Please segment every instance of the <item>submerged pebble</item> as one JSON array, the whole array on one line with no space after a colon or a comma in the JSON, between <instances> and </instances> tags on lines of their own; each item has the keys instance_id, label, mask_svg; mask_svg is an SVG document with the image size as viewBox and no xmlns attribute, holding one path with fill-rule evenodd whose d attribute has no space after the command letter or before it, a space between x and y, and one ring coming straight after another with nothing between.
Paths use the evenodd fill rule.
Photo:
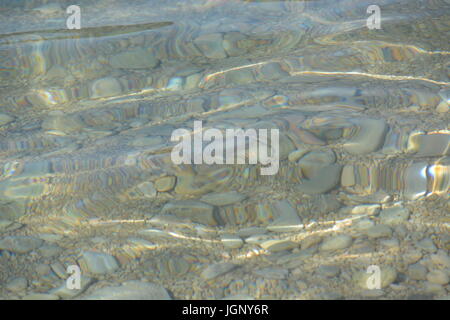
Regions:
<instances>
[{"instance_id":1,"label":"submerged pebble","mask_svg":"<svg viewBox=\"0 0 450 320\"><path fill-rule=\"evenodd\" d=\"M81 266L86 268L86 270L94 274L104 274L111 273L118 269L119 265L114 257L114 256L104 253L88 251L85 251L80 262Z\"/></svg>"},{"instance_id":2,"label":"submerged pebble","mask_svg":"<svg viewBox=\"0 0 450 320\"><path fill-rule=\"evenodd\" d=\"M0 249L22 254L27 253L40 247L44 242L43 240L34 237L28 236L8 236L0 240Z\"/></svg>"}]
</instances>

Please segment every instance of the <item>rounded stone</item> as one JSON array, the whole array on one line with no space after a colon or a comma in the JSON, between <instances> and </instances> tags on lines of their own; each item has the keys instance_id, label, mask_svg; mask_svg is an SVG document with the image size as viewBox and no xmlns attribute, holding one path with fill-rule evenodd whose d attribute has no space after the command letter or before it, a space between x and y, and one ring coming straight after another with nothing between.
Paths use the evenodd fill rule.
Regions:
<instances>
[{"instance_id":1,"label":"rounded stone","mask_svg":"<svg viewBox=\"0 0 450 320\"><path fill-rule=\"evenodd\" d=\"M300 159L298 163L304 176L309 179L310 179L320 174L322 168L334 163L336 159L334 152L330 150L325 151L312 151L308 153Z\"/></svg>"},{"instance_id":2,"label":"rounded stone","mask_svg":"<svg viewBox=\"0 0 450 320\"><path fill-rule=\"evenodd\" d=\"M219 263L213 264L204 269L201 274L201 278L205 280L210 280L222 275L223 275L233 270L238 267L236 264L231 263L227 262L222 262L224 263Z\"/></svg>"},{"instance_id":3,"label":"rounded stone","mask_svg":"<svg viewBox=\"0 0 450 320\"><path fill-rule=\"evenodd\" d=\"M298 149L291 152L288 156L288 160L291 162L295 162L298 160L309 151L308 149L304 148L298 148Z\"/></svg>"},{"instance_id":4,"label":"rounded stone","mask_svg":"<svg viewBox=\"0 0 450 320\"><path fill-rule=\"evenodd\" d=\"M115 96L120 94L122 90L120 82L116 79L111 77L105 77L94 81L91 87L91 97L94 98L99 98Z\"/></svg>"},{"instance_id":5,"label":"rounded stone","mask_svg":"<svg viewBox=\"0 0 450 320\"><path fill-rule=\"evenodd\" d=\"M383 119L360 119L356 121L357 131L356 129L356 134L347 141L343 146L346 151L352 154L367 154L377 150L381 147L384 141L385 136L387 132L388 126Z\"/></svg>"},{"instance_id":6,"label":"rounded stone","mask_svg":"<svg viewBox=\"0 0 450 320\"><path fill-rule=\"evenodd\" d=\"M14 118L6 114L2 113L0 113L0 126L6 125L7 124L13 121L14 119Z\"/></svg>"},{"instance_id":7,"label":"rounded stone","mask_svg":"<svg viewBox=\"0 0 450 320\"><path fill-rule=\"evenodd\" d=\"M155 187L158 192L165 192L169 191L173 189L176 183L176 177L172 176L168 176L157 179L155 182Z\"/></svg>"},{"instance_id":8,"label":"rounded stone","mask_svg":"<svg viewBox=\"0 0 450 320\"><path fill-rule=\"evenodd\" d=\"M116 68L127 69L139 69L154 68L159 62L158 60L152 52L143 48L135 48L137 49L132 49L125 52L120 53L114 56L110 59L110 63L112 67Z\"/></svg>"},{"instance_id":9,"label":"rounded stone","mask_svg":"<svg viewBox=\"0 0 450 320\"><path fill-rule=\"evenodd\" d=\"M210 34L205 34L200 36L193 41L203 54L205 57L212 59L221 59L226 58L227 55L222 45L223 39L222 34L218 33L214 33Z\"/></svg>"},{"instance_id":10,"label":"rounded stone","mask_svg":"<svg viewBox=\"0 0 450 320\"><path fill-rule=\"evenodd\" d=\"M154 136L150 137L141 137L134 139L131 143L132 146L137 147L143 147L154 146L160 144L164 142L163 138L159 136Z\"/></svg>"},{"instance_id":11,"label":"rounded stone","mask_svg":"<svg viewBox=\"0 0 450 320\"><path fill-rule=\"evenodd\" d=\"M229 191L231 192L215 193L210 193L205 195L200 198L200 200L209 204L217 206L224 206L243 201L246 197L244 194L239 193L235 191Z\"/></svg>"},{"instance_id":12,"label":"rounded stone","mask_svg":"<svg viewBox=\"0 0 450 320\"><path fill-rule=\"evenodd\" d=\"M15 292L19 292L23 291L27 288L28 284L28 282L26 278L20 277L12 280L6 284L5 288L11 291Z\"/></svg>"},{"instance_id":13,"label":"rounded stone","mask_svg":"<svg viewBox=\"0 0 450 320\"><path fill-rule=\"evenodd\" d=\"M392 229L389 227L385 225L379 224L381 225L376 225L372 227L367 230L367 235L368 237L373 239L386 237L390 237L392 234Z\"/></svg>"},{"instance_id":14,"label":"rounded stone","mask_svg":"<svg viewBox=\"0 0 450 320\"><path fill-rule=\"evenodd\" d=\"M37 238L26 236L9 236L0 240L0 249L9 251L17 253L27 253L38 248L43 244L42 240Z\"/></svg>"},{"instance_id":15,"label":"rounded stone","mask_svg":"<svg viewBox=\"0 0 450 320\"><path fill-rule=\"evenodd\" d=\"M153 183L151 182L143 182L137 186L140 192L141 191L144 195L145 197L152 198L156 197L157 191L155 188Z\"/></svg>"},{"instance_id":16,"label":"rounded stone","mask_svg":"<svg viewBox=\"0 0 450 320\"><path fill-rule=\"evenodd\" d=\"M352 241L352 237L348 235L335 235L337 236L332 236L328 238L323 241L320 247L320 250L325 251L333 251L347 248L351 245Z\"/></svg>"},{"instance_id":17,"label":"rounded stone","mask_svg":"<svg viewBox=\"0 0 450 320\"><path fill-rule=\"evenodd\" d=\"M225 247L231 249L236 249L242 247L243 243L243 241L240 237L232 235L222 235L221 237L221 241L224 246Z\"/></svg>"},{"instance_id":18,"label":"rounded stone","mask_svg":"<svg viewBox=\"0 0 450 320\"><path fill-rule=\"evenodd\" d=\"M399 207L393 207L391 208L383 209L380 214L380 222L387 225L391 226L401 224L407 221L409 217L410 213L408 209L407 208Z\"/></svg>"},{"instance_id":19,"label":"rounded stone","mask_svg":"<svg viewBox=\"0 0 450 320\"><path fill-rule=\"evenodd\" d=\"M408 268L408 274L411 279L416 280L426 280L427 275L427 271L426 267L418 263L411 265Z\"/></svg>"},{"instance_id":20,"label":"rounded stone","mask_svg":"<svg viewBox=\"0 0 450 320\"><path fill-rule=\"evenodd\" d=\"M429 272L426 277L428 281L432 283L442 285L447 285L445 284L449 283L449 278L448 274L441 270L433 270Z\"/></svg>"},{"instance_id":21,"label":"rounded stone","mask_svg":"<svg viewBox=\"0 0 450 320\"><path fill-rule=\"evenodd\" d=\"M97 274L105 274L113 272L119 268L117 261L114 256L104 253L88 251L85 251L81 260L80 261L81 266L85 269L92 273Z\"/></svg>"}]
</instances>

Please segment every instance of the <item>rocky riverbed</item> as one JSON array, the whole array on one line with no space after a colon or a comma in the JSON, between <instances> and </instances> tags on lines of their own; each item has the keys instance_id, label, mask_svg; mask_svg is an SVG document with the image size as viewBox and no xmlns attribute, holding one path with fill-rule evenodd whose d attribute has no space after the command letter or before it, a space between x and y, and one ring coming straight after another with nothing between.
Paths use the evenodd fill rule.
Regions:
<instances>
[{"instance_id":1,"label":"rocky riverbed","mask_svg":"<svg viewBox=\"0 0 450 320\"><path fill-rule=\"evenodd\" d=\"M450 46L448 41L450 4L447 0L422 1L380 0L381 29L369 29L366 24L368 1L345 0L337 8L332 1L218 1L203 0L165 1L78 1L82 10L80 30L65 30L67 1L18 1L14 4L0 1L0 299L450 299L450 130ZM171 155L176 144L171 137L176 129L192 130L197 120L207 129L279 130L279 167L275 175L262 175L263 164L250 162L251 152L238 164L175 164ZM68 288L73 267L81 270L80 288ZM371 268L379 271L379 286L371 287ZM226 143L219 153L229 153Z\"/></svg>"}]
</instances>

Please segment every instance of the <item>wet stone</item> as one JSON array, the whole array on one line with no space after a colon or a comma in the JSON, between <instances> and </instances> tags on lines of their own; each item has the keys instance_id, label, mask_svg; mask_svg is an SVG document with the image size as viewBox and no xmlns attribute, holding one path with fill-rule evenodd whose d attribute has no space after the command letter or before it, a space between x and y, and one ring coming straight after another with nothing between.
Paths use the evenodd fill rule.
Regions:
<instances>
[{"instance_id":1,"label":"wet stone","mask_svg":"<svg viewBox=\"0 0 450 320\"><path fill-rule=\"evenodd\" d=\"M104 253L95 252L89 251L85 251L80 262L81 267L94 274L104 274L111 273L118 269L119 266L114 256Z\"/></svg>"},{"instance_id":2,"label":"wet stone","mask_svg":"<svg viewBox=\"0 0 450 320\"><path fill-rule=\"evenodd\" d=\"M380 214L380 222L387 225L392 226L404 223L408 220L410 213L408 209L407 208L399 207L393 207L391 208L383 209Z\"/></svg>"},{"instance_id":3,"label":"wet stone","mask_svg":"<svg viewBox=\"0 0 450 320\"><path fill-rule=\"evenodd\" d=\"M51 264L50 265L51 270L60 278L62 279L66 279L68 277L68 273L66 271L65 267L58 261L55 262Z\"/></svg>"},{"instance_id":4,"label":"wet stone","mask_svg":"<svg viewBox=\"0 0 450 320\"><path fill-rule=\"evenodd\" d=\"M0 127L9 123L13 121L14 119L14 118L6 114L2 113L0 113Z\"/></svg>"},{"instance_id":5,"label":"wet stone","mask_svg":"<svg viewBox=\"0 0 450 320\"><path fill-rule=\"evenodd\" d=\"M347 235L335 235L337 236L332 236L328 238L323 241L320 247L320 250L325 251L333 251L348 248L352 243L352 237Z\"/></svg>"},{"instance_id":6,"label":"wet stone","mask_svg":"<svg viewBox=\"0 0 450 320\"><path fill-rule=\"evenodd\" d=\"M352 224L352 228L357 231L364 232L365 232L369 229L375 225L375 224L371 219L367 218L362 218L364 219L359 219L355 222Z\"/></svg>"},{"instance_id":7,"label":"wet stone","mask_svg":"<svg viewBox=\"0 0 450 320\"><path fill-rule=\"evenodd\" d=\"M437 112L441 113L445 113L449 111L450 110L450 106L447 102L443 101L442 101L437 105L436 110Z\"/></svg>"},{"instance_id":8,"label":"wet stone","mask_svg":"<svg viewBox=\"0 0 450 320\"><path fill-rule=\"evenodd\" d=\"M35 270L37 274L43 276L48 275L51 271L51 267L46 264L39 264L35 266Z\"/></svg>"},{"instance_id":9,"label":"wet stone","mask_svg":"<svg viewBox=\"0 0 450 320\"><path fill-rule=\"evenodd\" d=\"M445 272L442 270L433 270L429 272L426 277L428 281L432 283L441 285L445 285L449 283L449 275Z\"/></svg>"},{"instance_id":10,"label":"wet stone","mask_svg":"<svg viewBox=\"0 0 450 320\"><path fill-rule=\"evenodd\" d=\"M218 225L214 213L214 207L208 204L199 201L191 200L180 200L178 201L173 201L168 203L162 208L161 212L164 214L172 214L180 218L187 218L194 222L196 222L207 225L213 226Z\"/></svg>"},{"instance_id":11,"label":"wet stone","mask_svg":"<svg viewBox=\"0 0 450 320\"><path fill-rule=\"evenodd\" d=\"M138 190L143 193L144 196L148 198L152 198L156 197L157 191L157 190L152 182L143 182L137 186Z\"/></svg>"},{"instance_id":12,"label":"wet stone","mask_svg":"<svg viewBox=\"0 0 450 320\"><path fill-rule=\"evenodd\" d=\"M322 265L315 271L320 275L328 278L332 278L337 276L340 272L340 271L339 267L332 265Z\"/></svg>"},{"instance_id":13,"label":"wet stone","mask_svg":"<svg viewBox=\"0 0 450 320\"><path fill-rule=\"evenodd\" d=\"M215 193L210 193L205 195L200 198L201 201L207 203L211 205L219 206L223 206L232 204L237 203L243 201L247 197L243 194L239 193L235 191L229 191L231 192Z\"/></svg>"},{"instance_id":14,"label":"wet stone","mask_svg":"<svg viewBox=\"0 0 450 320\"><path fill-rule=\"evenodd\" d=\"M37 238L26 236L9 236L0 240L0 249L9 251L17 253L27 253L38 248L43 244L43 240Z\"/></svg>"},{"instance_id":15,"label":"wet stone","mask_svg":"<svg viewBox=\"0 0 450 320\"><path fill-rule=\"evenodd\" d=\"M84 300L172 300L168 293L166 289L160 285L156 284L150 283L134 280L125 282L121 285L117 286L112 286L104 287L95 291L88 295L81 298Z\"/></svg>"},{"instance_id":16,"label":"wet stone","mask_svg":"<svg viewBox=\"0 0 450 320\"><path fill-rule=\"evenodd\" d=\"M425 292L428 293L432 294L436 296L442 296L446 294L446 290L445 289L442 285L434 283L429 282L425 282L424 289Z\"/></svg>"},{"instance_id":17,"label":"wet stone","mask_svg":"<svg viewBox=\"0 0 450 320\"><path fill-rule=\"evenodd\" d=\"M242 54L246 51L244 48L240 48L238 45L239 41L246 39L246 36L239 32L229 32L224 35L223 46L226 52L229 56L238 56Z\"/></svg>"},{"instance_id":18,"label":"wet stone","mask_svg":"<svg viewBox=\"0 0 450 320\"><path fill-rule=\"evenodd\" d=\"M134 139L133 140L131 144L133 145L131 146L138 147L153 146L161 144L164 142L163 138L162 138L158 136L154 136L150 137L142 137Z\"/></svg>"},{"instance_id":19,"label":"wet stone","mask_svg":"<svg viewBox=\"0 0 450 320\"><path fill-rule=\"evenodd\" d=\"M253 74L249 68L245 68L240 70L235 70L227 72L225 77L227 84L234 84L234 85L251 83L254 79Z\"/></svg>"},{"instance_id":20,"label":"wet stone","mask_svg":"<svg viewBox=\"0 0 450 320\"><path fill-rule=\"evenodd\" d=\"M277 262L279 264L284 267L289 269L296 268L302 265L306 259L307 259L313 256L316 252L316 248L308 248L295 253L289 254L280 258Z\"/></svg>"},{"instance_id":21,"label":"wet stone","mask_svg":"<svg viewBox=\"0 0 450 320\"><path fill-rule=\"evenodd\" d=\"M13 221L8 220L4 219L0 219L0 232L10 231L14 225L15 224L17 224Z\"/></svg>"},{"instance_id":22,"label":"wet stone","mask_svg":"<svg viewBox=\"0 0 450 320\"><path fill-rule=\"evenodd\" d=\"M298 148L298 149L291 152L288 156L288 160L291 162L295 162L301 158L303 156L310 150L306 148Z\"/></svg>"},{"instance_id":23,"label":"wet stone","mask_svg":"<svg viewBox=\"0 0 450 320\"><path fill-rule=\"evenodd\" d=\"M40 233L42 234L38 234L37 237L47 242L52 243L57 243L57 242L62 240L63 239L63 235L59 234L47 233Z\"/></svg>"},{"instance_id":24,"label":"wet stone","mask_svg":"<svg viewBox=\"0 0 450 320\"><path fill-rule=\"evenodd\" d=\"M238 265L231 263L225 262L223 263L219 263L213 264L204 269L200 275L202 279L206 280L210 280L227 273L230 272L238 267Z\"/></svg>"},{"instance_id":25,"label":"wet stone","mask_svg":"<svg viewBox=\"0 0 450 320\"><path fill-rule=\"evenodd\" d=\"M278 280L285 279L289 273L287 269L279 268L264 268L253 271L255 275L268 279L274 279Z\"/></svg>"},{"instance_id":26,"label":"wet stone","mask_svg":"<svg viewBox=\"0 0 450 320\"><path fill-rule=\"evenodd\" d=\"M264 249L272 252L276 252L293 249L298 247L298 243L296 243L292 241L283 239L279 240L280 239L275 239L273 240L268 240L261 243L260 246Z\"/></svg>"},{"instance_id":27,"label":"wet stone","mask_svg":"<svg viewBox=\"0 0 450 320\"><path fill-rule=\"evenodd\" d=\"M149 50L142 48L138 48L134 49L128 50L126 52L120 53L110 58L110 65L115 68L128 69L139 69L154 68L159 62L153 53Z\"/></svg>"},{"instance_id":28,"label":"wet stone","mask_svg":"<svg viewBox=\"0 0 450 320\"><path fill-rule=\"evenodd\" d=\"M265 234L254 234L247 237L245 239L245 243L260 245L265 242L269 239L269 236ZM267 232L267 230L264 231Z\"/></svg>"},{"instance_id":29,"label":"wet stone","mask_svg":"<svg viewBox=\"0 0 450 320\"><path fill-rule=\"evenodd\" d=\"M333 189L338 185L340 181L340 177L342 166L338 164L333 164L328 166L321 168L321 172L312 178L303 182L295 187L296 189L301 192L308 194L318 194L325 193Z\"/></svg>"},{"instance_id":30,"label":"wet stone","mask_svg":"<svg viewBox=\"0 0 450 320\"><path fill-rule=\"evenodd\" d=\"M426 267L418 263L411 265L408 268L407 273L410 278L414 280L426 280L427 272L427 271Z\"/></svg>"},{"instance_id":31,"label":"wet stone","mask_svg":"<svg viewBox=\"0 0 450 320\"><path fill-rule=\"evenodd\" d=\"M263 234L267 232L266 228L260 227L250 227L246 228L243 228L239 230L238 230L237 234L241 237L245 238L254 235Z\"/></svg>"},{"instance_id":32,"label":"wet stone","mask_svg":"<svg viewBox=\"0 0 450 320\"><path fill-rule=\"evenodd\" d=\"M399 243L398 239L394 238L390 239L381 239L380 241L380 245L390 248L399 248Z\"/></svg>"},{"instance_id":33,"label":"wet stone","mask_svg":"<svg viewBox=\"0 0 450 320\"><path fill-rule=\"evenodd\" d=\"M356 181L354 170L354 166L350 165L345 165L342 170L341 179L341 185L344 187L350 187L354 185L355 185Z\"/></svg>"},{"instance_id":34,"label":"wet stone","mask_svg":"<svg viewBox=\"0 0 450 320\"><path fill-rule=\"evenodd\" d=\"M176 178L173 176L166 176L168 177L163 177L156 180L155 183L155 187L157 191L161 192L165 192L169 191L173 189L176 183Z\"/></svg>"},{"instance_id":35,"label":"wet stone","mask_svg":"<svg viewBox=\"0 0 450 320\"><path fill-rule=\"evenodd\" d=\"M210 34L205 34L200 36L193 41L200 50L205 57L212 59L219 59L224 58L227 56L224 49L222 45L222 41L223 39L222 34L218 33L214 33Z\"/></svg>"},{"instance_id":36,"label":"wet stone","mask_svg":"<svg viewBox=\"0 0 450 320\"><path fill-rule=\"evenodd\" d=\"M188 76L185 78L184 89L188 90L192 89L197 88L202 78L202 74L201 73L197 73ZM203 111L202 104L203 106L203 102L201 102L198 100L196 100L198 108L197 106L198 111Z\"/></svg>"},{"instance_id":37,"label":"wet stone","mask_svg":"<svg viewBox=\"0 0 450 320\"><path fill-rule=\"evenodd\" d=\"M433 156L450 155L450 133L440 133L434 132L427 134L415 134L411 135L408 144L408 152L412 152L416 154L414 155L420 157L429 156Z\"/></svg>"},{"instance_id":38,"label":"wet stone","mask_svg":"<svg viewBox=\"0 0 450 320\"><path fill-rule=\"evenodd\" d=\"M405 171L404 175L405 185L403 195L404 193L405 198L411 200L415 200L425 195L427 190L427 177L423 173L426 169L428 164L425 162L416 162L409 166Z\"/></svg>"},{"instance_id":39,"label":"wet stone","mask_svg":"<svg viewBox=\"0 0 450 320\"><path fill-rule=\"evenodd\" d=\"M67 115L64 114L60 115L55 115L49 116L42 122L41 127L45 130L55 130L63 132L68 133L76 132L80 130L85 126L80 118L76 116L72 115Z\"/></svg>"},{"instance_id":40,"label":"wet stone","mask_svg":"<svg viewBox=\"0 0 450 320\"><path fill-rule=\"evenodd\" d=\"M232 235L226 235L226 234L221 236L221 241L225 248L234 249L242 247L243 243L243 241L240 237Z\"/></svg>"},{"instance_id":41,"label":"wet stone","mask_svg":"<svg viewBox=\"0 0 450 320\"><path fill-rule=\"evenodd\" d=\"M431 255L431 260L433 263L435 265L439 267L446 268L450 268L450 258L448 254L442 250L435 254Z\"/></svg>"},{"instance_id":42,"label":"wet stone","mask_svg":"<svg viewBox=\"0 0 450 320\"><path fill-rule=\"evenodd\" d=\"M392 235L392 230L389 226L381 224L380 224L372 227L367 230L367 236L372 239L382 238L389 237Z\"/></svg>"},{"instance_id":43,"label":"wet stone","mask_svg":"<svg viewBox=\"0 0 450 320\"><path fill-rule=\"evenodd\" d=\"M345 143L343 147L348 152L352 154L365 154L373 152L377 150L381 147L384 142L384 138L386 134L388 127L385 121L381 119L361 119L355 124L358 126L358 130L356 134Z\"/></svg>"},{"instance_id":44,"label":"wet stone","mask_svg":"<svg viewBox=\"0 0 450 320\"><path fill-rule=\"evenodd\" d=\"M62 9L61 5L58 3L50 3L43 5L33 9L32 10L37 12L43 15L52 16L56 15L57 14L61 14L63 10Z\"/></svg>"},{"instance_id":45,"label":"wet stone","mask_svg":"<svg viewBox=\"0 0 450 320\"><path fill-rule=\"evenodd\" d=\"M105 77L107 78L102 78L97 80L92 83L91 90L91 97L94 98L99 98L115 96L120 94L122 90L120 82L116 79L111 77Z\"/></svg>"},{"instance_id":46,"label":"wet stone","mask_svg":"<svg viewBox=\"0 0 450 320\"><path fill-rule=\"evenodd\" d=\"M368 215L373 216L371 215L376 215L380 212L381 206L378 204L368 204L366 205L359 205L352 208L351 211L352 214L363 215Z\"/></svg>"},{"instance_id":47,"label":"wet stone","mask_svg":"<svg viewBox=\"0 0 450 320\"><path fill-rule=\"evenodd\" d=\"M16 292L22 292L27 288L28 284L28 282L26 278L20 277L19 278L15 278L12 280L6 283L5 288L11 291Z\"/></svg>"},{"instance_id":48,"label":"wet stone","mask_svg":"<svg viewBox=\"0 0 450 320\"><path fill-rule=\"evenodd\" d=\"M184 258L173 258L168 261L168 269L171 275L178 276L186 274L190 269L190 263Z\"/></svg>"},{"instance_id":49,"label":"wet stone","mask_svg":"<svg viewBox=\"0 0 450 320\"><path fill-rule=\"evenodd\" d=\"M433 253L437 251L437 249L432 239L428 238L424 238L417 243L417 247L427 252Z\"/></svg>"},{"instance_id":50,"label":"wet stone","mask_svg":"<svg viewBox=\"0 0 450 320\"><path fill-rule=\"evenodd\" d=\"M6 219L14 221L15 220L19 218L25 214L26 208L23 202L8 202L6 203L0 202L0 216L2 219Z\"/></svg>"},{"instance_id":51,"label":"wet stone","mask_svg":"<svg viewBox=\"0 0 450 320\"><path fill-rule=\"evenodd\" d=\"M46 258L49 258L57 255L62 252L63 249L57 245L53 244L47 244L49 245L44 245L42 246L37 250L40 255Z\"/></svg>"},{"instance_id":52,"label":"wet stone","mask_svg":"<svg viewBox=\"0 0 450 320\"><path fill-rule=\"evenodd\" d=\"M333 151L328 150L326 151L312 151L308 153L299 160L298 164L304 176L309 179L313 178L318 175L319 175L322 168L334 163L336 161L336 157Z\"/></svg>"},{"instance_id":53,"label":"wet stone","mask_svg":"<svg viewBox=\"0 0 450 320\"><path fill-rule=\"evenodd\" d=\"M285 71L282 69L280 64L279 63L271 62L273 63L264 64L261 69L261 74L263 75L264 79L270 80L274 80L289 76L289 73Z\"/></svg>"},{"instance_id":54,"label":"wet stone","mask_svg":"<svg viewBox=\"0 0 450 320\"><path fill-rule=\"evenodd\" d=\"M300 218L297 213L296 209L292 207L288 200L283 200L277 202L272 205L273 210L276 215L276 219L267 226L267 230L274 232L288 232L297 231L304 227L303 226Z\"/></svg>"}]
</instances>

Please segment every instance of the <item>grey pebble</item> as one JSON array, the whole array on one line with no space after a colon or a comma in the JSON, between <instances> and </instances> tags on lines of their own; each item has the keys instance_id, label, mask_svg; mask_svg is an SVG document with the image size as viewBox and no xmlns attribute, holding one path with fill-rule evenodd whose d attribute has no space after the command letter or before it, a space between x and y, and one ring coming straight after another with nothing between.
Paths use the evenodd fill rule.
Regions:
<instances>
[{"instance_id":1,"label":"grey pebble","mask_svg":"<svg viewBox=\"0 0 450 320\"><path fill-rule=\"evenodd\" d=\"M210 280L229 272L233 270L238 267L238 265L231 263L225 262L223 263L219 263L213 264L204 269L201 274L201 278L205 280Z\"/></svg>"},{"instance_id":2,"label":"grey pebble","mask_svg":"<svg viewBox=\"0 0 450 320\"><path fill-rule=\"evenodd\" d=\"M15 278L7 283L5 287L7 289L14 292L19 292L23 291L27 288L28 284L28 283L27 279L22 277L17 277L19 278Z\"/></svg>"},{"instance_id":3,"label":"grey pebble","mask_svg":"<svg viewBox=\"0 0 450 320\"><path fill-rule=\"evenodd\" d=\"M80 265L85 267L89 272L96 274L102 274L111 273L118 269L119 266L114 256L104 253L95 252L89 251L85 251L80 261Z\"/></svg>"},{"instance_id":4,"label":"grey pebble","mask_svg":"<svg viewBox=\"0 0 450 320\"><path fill-rule=\"evenodd\" d=\"M368 237L373 239L386 237L390 237L392 234L392 230L389 226L381 224L380 224L372 227L367 230L367 235Z\"/></svg>"},{"instance_id":5,"label":"grey pebble","mask_svg":"<svg viewBox=\"0 0 450 320\"><path fill-rule=\"evenodd\" d=\"M9 251L17 253L27 253L38 248L43 244L43 240L36 238L28 236L9 236L0 240L0 249Z\"/></svg>"}]
</instances>

